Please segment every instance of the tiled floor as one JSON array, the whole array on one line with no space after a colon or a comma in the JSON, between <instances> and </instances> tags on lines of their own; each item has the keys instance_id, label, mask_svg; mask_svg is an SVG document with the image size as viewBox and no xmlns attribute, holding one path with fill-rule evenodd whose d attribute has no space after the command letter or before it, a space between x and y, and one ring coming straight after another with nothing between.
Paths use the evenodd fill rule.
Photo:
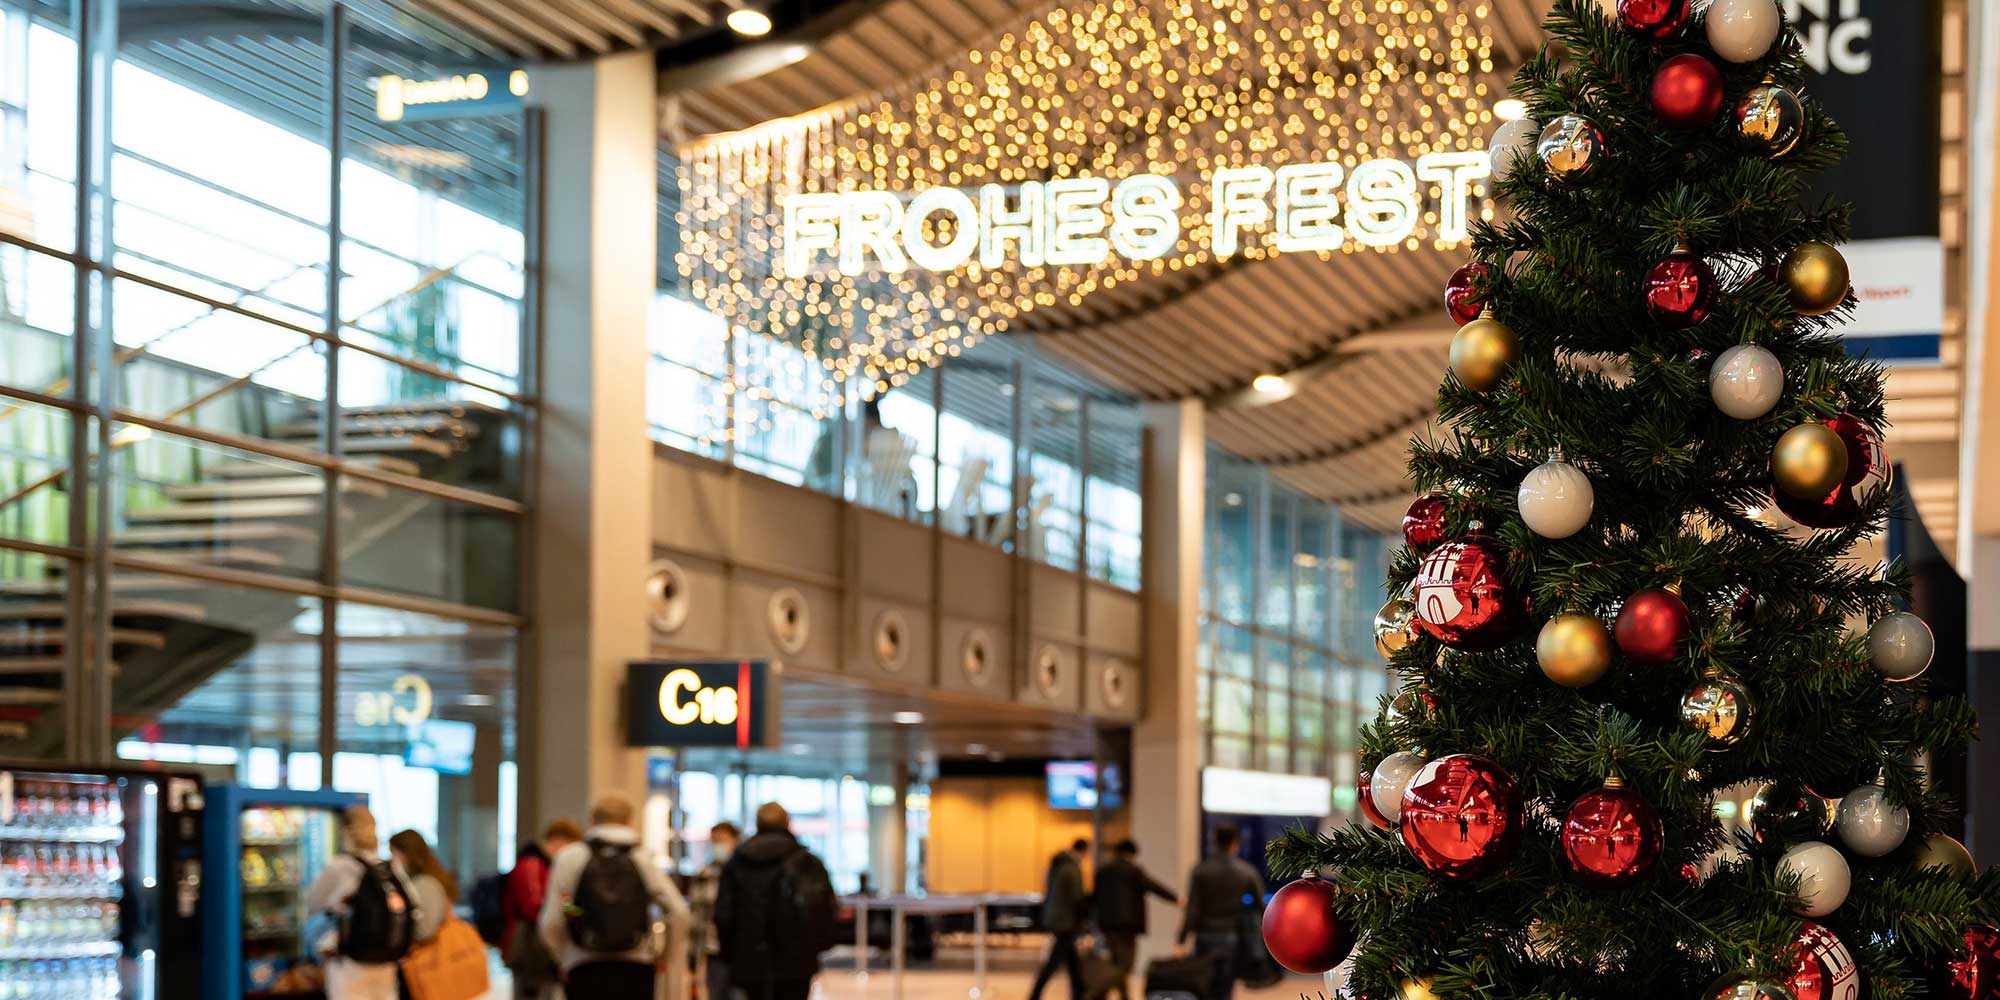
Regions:
<instances>
[{"instance_id":1,"label":"tiled floor","mask_svg":"<svg viewBox=\"0 0 2000 1000\"><path fill-rule=\"evenodd\" d=\"M864 981L850 971L840 970L824 973L815 983L815 1000L895 1000L891 978L887 971L875 971ZM970 972L961 970L926 970L906 970L902 1000L969 1000L973 978ZM987 994L978 1000L1026 1000L1033 977L1026 971L1008 971L989 974ZM1302 994L1310 1000L1318 1000L1319 981L1297 978L1265 991L1237 990L1236 1000L1299 1000ZM1058 981L1043 993L1046 1000L1067 1000L1067 989ZM1133 984L1134 1000L1139 1000L1137 976Z\"/></svg>"}]
</instances>

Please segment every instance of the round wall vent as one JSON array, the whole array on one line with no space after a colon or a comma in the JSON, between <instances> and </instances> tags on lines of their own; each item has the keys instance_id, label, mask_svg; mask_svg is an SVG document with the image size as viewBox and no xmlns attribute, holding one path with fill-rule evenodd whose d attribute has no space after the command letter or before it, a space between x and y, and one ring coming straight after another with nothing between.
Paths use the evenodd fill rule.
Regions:
<instances>
[{"instance_id":1,"label":"round wall vent","mask_svg":"<svg viewBox=\"0 0 2000 1000\"><path fill-rule=\"evenodd\" d=\"M910 637L908 624L900 612L893 610L881 612L875 622L873 637L873 654L878 665L884 669L893 672L901 672L909 659Z\"/></svg>"},{"instance_id":2,"label":"round wall vent","mask_svg":"<svg viewBox=\"0 0 2000 1000\"><path fill-rule=\"evenodd\" d=\"M796 654L804 647L810 635L811 618L809 606L801 593L794 588L783 588L771 593L767 603L767 625L772 641L779 650L788 654Z\"/></svg>"},{"instance_id":3,"label":"round wall vent","mask_svg":"<svg viewBox=\"0 0 2000 1000\"><path fill-rule=\"evenodd\" d=\"M992 667L992 651L990 638L984 630L974 629L967 634L963 641L961 651L961 668L967 679L977 684L984 684L990 674Z\"/></svg>"},{"instance_id":4,"label":"round wall vent","mask_svg":"<svg viewBox=\"0 0 2000 1000\"><path fill-rule=\"evenodd\" d=\"M689 585L685 572L680 565L670 560L655 560L649 567L646 588L649 625L654 631L664 634L671 634L680 630L686 623L691 598Z\"/></svg>"},{"instance_id":5,"label":"round wall vent","mask_svg":"<svg viewBox=\"0 0 2000 1000\"><path fill-rule=\"evenodd\" d=\"M1061 655L1053 645L1044 645L1038 651L1033 664L1033 677L1037 688L1044 696L1052 698L1058 694L1063 671Z\"/></svg>"},{"instance_id":6,"label":"round wall vent","mask_svg":"<svg viewBox=\"0 0 2000 1000\"><path fill-rule=\"evenodd\" d=\"M1132 679L1129 666L1120 661L1113 660L1104 664L1100 677L1101 696L1106 706L1112 709L1122 709L1127 705L1132 693Z\"/></svg>"}]
</instances>

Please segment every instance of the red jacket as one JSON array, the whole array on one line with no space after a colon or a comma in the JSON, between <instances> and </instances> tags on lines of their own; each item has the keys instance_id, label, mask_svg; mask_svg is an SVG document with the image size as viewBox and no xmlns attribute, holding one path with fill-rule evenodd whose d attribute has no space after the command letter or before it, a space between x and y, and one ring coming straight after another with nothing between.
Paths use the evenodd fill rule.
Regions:
<instances>
[{"instance_id":1,"label":"red jacket","mask_svg":"<svg viewBox=\"0 0 2000 1000\"><path fill-rule=\"evenodd\" d=\"M524 922L532 929L539 918L551 872L548 858L538 845L530 845L521 851L512 870L508 873L503 904L503 949L511 948L515 939L516 928Z\"/></svg>"}]
</instances>

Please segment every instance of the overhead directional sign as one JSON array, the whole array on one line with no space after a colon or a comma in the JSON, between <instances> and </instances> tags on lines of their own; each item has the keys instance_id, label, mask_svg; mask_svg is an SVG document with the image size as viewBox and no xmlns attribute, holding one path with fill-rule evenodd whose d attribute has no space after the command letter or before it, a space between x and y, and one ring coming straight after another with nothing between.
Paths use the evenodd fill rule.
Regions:
<instances>
[{"instance_id":1,"label":"overhead directional sign","mask_svg":"<svg viewBox=\"0 0 2000 1000\"><path fill-rule=\"evenodd\" d=\"M765 661L643 661L630 664L626 691L627 744L634 747L734 747L744 749L773 745L777 737L769 667Z\"/></svg>"}]
</instances>

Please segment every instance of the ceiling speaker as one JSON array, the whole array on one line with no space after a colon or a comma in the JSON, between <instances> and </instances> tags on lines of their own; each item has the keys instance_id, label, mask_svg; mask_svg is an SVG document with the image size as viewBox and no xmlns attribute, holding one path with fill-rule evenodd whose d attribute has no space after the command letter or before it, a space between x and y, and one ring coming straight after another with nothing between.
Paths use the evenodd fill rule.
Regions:
<instances>
[{"instance_id":1,"label":"ceiling speaker","mask_svg":"<svg viewBox=\"0 0 2000 1000\"><path fill-rule=\"evenodd\" d=\"M649 624L654 631L663 634L675 634L685 625L689 612L691 593L685 572L679 564L670 560L662 559L654 561L649 567L646 588Z\"/></svg>"},{"instance_id":2,"label":"ceiling speaker","mask_svg":"<svg viewBox=\"0 0 2000 1000\"><path fill-rule=\"evenodd\" d=\"M782 653L795 654L803 649L809 638L811 630L810 607L801 593L795 589L787 587L774 591L767 600L767 628L774 644Z\"/></svg>"},{"instance_id":3,"label":"ceiling speaker","mask_svg":"<svg viewBox=\"0 0 2000 1000\"><path fill-rule=\"evenodd\" d=\"M909 626L901 613L894 610L886 610L875 619L872 649L876 663L882 668L892 672L900 672L908 662L910 646Z\"/></svg>"}]
</instances>

